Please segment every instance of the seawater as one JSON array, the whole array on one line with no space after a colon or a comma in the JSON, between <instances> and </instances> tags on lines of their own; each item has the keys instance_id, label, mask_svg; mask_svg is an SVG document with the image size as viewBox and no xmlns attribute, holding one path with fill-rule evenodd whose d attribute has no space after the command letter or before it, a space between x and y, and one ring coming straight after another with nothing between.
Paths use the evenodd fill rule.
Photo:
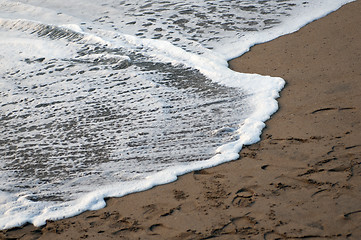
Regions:
<instances>
[{"instance_id":1,"label":"seawater","mask_svg":"<svg viewBox=\"0 0 361 240\"><path fill-rule=\"evenodd\" d=\"M148 0L119 1L109 0L48 1L38 0L16 1L0 0L0 228L4 229L22 225L28 222L40 226L47 221L73 216L87 210L95 210L105 206L104 197L122 196L173 181L181 174L237 159L242 146L258 141L265 122L277 109L276 98L285 84L281 78L232 72L227 66L227 61L244 53L252 46L298 30L302 26L335 10L351 0L271 1L223 0L202 1L192 0L181 1L175 0L166 1Z\"/></svg>"}]
</instances>

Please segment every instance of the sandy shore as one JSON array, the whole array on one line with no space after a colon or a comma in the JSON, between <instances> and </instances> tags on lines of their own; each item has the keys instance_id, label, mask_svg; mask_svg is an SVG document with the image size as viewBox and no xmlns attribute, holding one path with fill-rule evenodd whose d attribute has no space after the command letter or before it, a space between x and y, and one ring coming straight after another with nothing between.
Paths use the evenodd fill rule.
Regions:
<instances>
[{"instance_id":1,"label":"sandy shore","mask_svg":"<svg viewBox=\"0 0 361 240\"><path fill-rule=\"evenodd\" d=\"M244 148L241 152L240 160L209 169L195 172L180 177L178 181L143 192L107 200L107 207L98 211L90 211L69 219L48 223L45 227L37 228L30 225L15 229L0 232L0 238L23 239L182 239L304 239L361 239L361 53L361 0L343 7L339 10L303 28L298 32L252 48L250 52L241 57L230 62L231 68L238 71L283 77L288 82L279 99L280 109L267 123L267 127L263 133L261 142Z\"/></svg>"}]
</instances>

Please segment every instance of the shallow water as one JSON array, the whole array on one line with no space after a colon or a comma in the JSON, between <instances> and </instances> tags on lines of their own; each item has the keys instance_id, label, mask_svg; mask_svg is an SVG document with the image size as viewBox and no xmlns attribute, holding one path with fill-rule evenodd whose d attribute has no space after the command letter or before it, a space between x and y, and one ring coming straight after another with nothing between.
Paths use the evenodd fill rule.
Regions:
<instances>
[{"instance_id":1,"label":"shallow water","mask_svg":"<svg viewBox=\"0 0 361 240\"><path fill-rule=\"evenodd\" d=\"M70 216L86 210L104 207L103 197L120 196L174 180L179 174L236 159L243 144L250 144L258 140L265 121L277 108L276 98L284 83L283 79L264 76L236 73L227 68L227 60L248 50L250 46L296 30L308 22L340 7L345 1L312 1L212 1L79 1L69 5L61 1L10 1L0 0L0 41L2 48L0 55L0 181L0 228L8 228L30 222L39 225L44 224L46 219L57 219Z\"/></svg>"}]
</instances>

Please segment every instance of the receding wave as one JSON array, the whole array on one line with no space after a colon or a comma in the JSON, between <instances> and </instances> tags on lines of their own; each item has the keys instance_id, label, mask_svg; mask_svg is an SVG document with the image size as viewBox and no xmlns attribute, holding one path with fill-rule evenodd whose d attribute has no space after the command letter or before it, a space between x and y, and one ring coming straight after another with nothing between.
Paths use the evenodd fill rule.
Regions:
<instances>
[{"instance_id":1,"label":"receding wave","mask_svg":"<svg viewBox=\"0 0 361 240\"><path fill-rule=\"evenodd\" d=\"M13 87L2 93L2 109L0 119L2 131L2 140L0 144L0 151L5 153L3 171L12 172L3 181L2 191L25 191L33 201L55 201L76 199L78 193L88 190L87 182L92 182L92 187L141 178L142 174L158 172L177 163L205 160L211 158L220 144L232 140L232 132L212 133L225 126L236 129L243 115L246 115L248 107L244 103L246 96L240 89L225 87L211 81L197 70L183 66L174 66L168 63L158 62L130 49L110 48L104 45L84 41L85 34L59 27L21 20L2 23L0 27L35 36L41 39L55 41L59 48L67 46L75 51L67 57L55 58L44 56L23 59L22 65L10 72L5 73L4 78ZM81 178L84 183L81 187L73 182L81 182Z\"/></svg>"}]
</instances>

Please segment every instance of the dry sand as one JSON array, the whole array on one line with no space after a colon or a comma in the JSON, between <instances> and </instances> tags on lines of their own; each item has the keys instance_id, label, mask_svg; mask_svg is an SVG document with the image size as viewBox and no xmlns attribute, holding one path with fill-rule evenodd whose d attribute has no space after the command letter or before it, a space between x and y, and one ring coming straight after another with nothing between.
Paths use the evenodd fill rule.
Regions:
<instances>
[{"instance_id":1,"label":"dry sand","mask_svg":"<svg viewBox=\"0 0 361 240\"><path fill-rule=\"evenodd\" d=\"M40 229L29 225L17 229L0 232L0 238L43 239L203 239L211 238L220 239L296 239L300 238L313 239L327 238L334 239L361 239L361 81L361 0L345 6L326 17L312 23L295 33L252 48L250 52L241 57L230 62L230 67L237 71L257 73L282 77L288 82L279 99L280 109L267 123L267 127L263 133L261 142L244 148L241 152L240 160L209 169L195 172L180 177L178 181L143 192L108 200L107 207L98 211L90 211L69 219L49 223Z\"/></svg>"}]
</instances>

